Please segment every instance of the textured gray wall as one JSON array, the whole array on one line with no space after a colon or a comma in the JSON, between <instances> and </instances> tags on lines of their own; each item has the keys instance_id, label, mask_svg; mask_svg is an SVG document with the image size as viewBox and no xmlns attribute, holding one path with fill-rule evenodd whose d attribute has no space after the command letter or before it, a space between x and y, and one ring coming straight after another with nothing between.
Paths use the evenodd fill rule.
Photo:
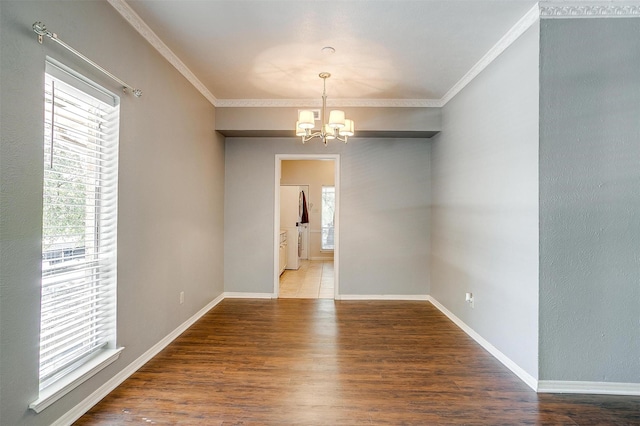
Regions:
<instances>
[{"instance_id":1,"label":"textured gray wall","mask_svg":"<svg viewBox=\"0 0 640 426\"><path fill-rule=\"evenodd\" d=\"M524 34L443 108L443 132L435 137L432 149L431 295L535 379L538 371L538 79L538 60L539 32L537 24ZM476 306L472 309L465 301L465 292L473 292Z\"/></svg>"},{"instance_id":2,"label":"textured gray wall","mask_svg":"<svg viewBox=\"0 0 640 426\"><path fill-rule=\"evenodd\" d=\"M544 20L541 27L540 163L540 379L640 383L640 19L614 19Z\"/></svg>"},{"instance_id":3,"label":"textured gray wall","mask_svg":"<svg viewBox=\"0 0 640 426\"><path fill-rule=\"evenodd\" d=\"M224 143L214 132L214 108L105 2L85 1L4 1L0 2L0 105L0 384L0 425L49 425L190 317L223 291L223 237ZM43 156L43 88L45 56L50 56L76 69L106 87L119 92L113 83L49 40L40 45L30 27L37 20L41 20L64 40L126 81L140 86L145 95L139 99L121 93L118 261L118 344L126 347L119 360L37 416L26 408L38 395L39 289L40 284ZM185 304L179 305L179 291L185 291Z\"/></svg>"},{"instance_id":4,"label":"textured gray wall","mask_svg":"<svg viewBox=\"0 0 640 426\"><path fill-rule=\"evenodd\" d=\"M275 154L341 154L340 235L340 293L364 295L424 295L429 293L427 263L429 242L429 142L424 139L372 139L354 138L346 145L340 142L333 142L327 147L316 141L302 145L298 139L260 138L227 138L225 152L225 290L233 292L273 293L273 245Z\"/></svg>"}]
</instances>

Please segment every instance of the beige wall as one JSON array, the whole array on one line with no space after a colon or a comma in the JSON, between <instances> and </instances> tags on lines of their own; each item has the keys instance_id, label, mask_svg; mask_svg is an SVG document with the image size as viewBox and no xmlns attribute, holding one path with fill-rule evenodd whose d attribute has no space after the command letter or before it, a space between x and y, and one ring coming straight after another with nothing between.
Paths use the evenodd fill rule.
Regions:
<instances>
[{"instance_id":1,"label":"beige wall","mask_svg":"<svg viewBox=\"0 0 640 426\"><path fill-rule=\"evenodd\" d=\"M281 185L309 185L309 191L307 198L309 216L309 256L311 260L329 259L333 259L333 252L321 252L321 202L322 186L333 186L335 165L333 160L284 160L281 166Z\"/></svg>"}]
</instances>

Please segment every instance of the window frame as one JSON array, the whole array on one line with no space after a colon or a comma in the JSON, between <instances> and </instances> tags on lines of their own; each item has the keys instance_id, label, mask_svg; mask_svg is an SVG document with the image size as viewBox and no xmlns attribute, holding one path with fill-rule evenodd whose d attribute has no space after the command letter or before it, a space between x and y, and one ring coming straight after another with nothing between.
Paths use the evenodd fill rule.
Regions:
<instances>
[{"instance_id":1,"label":"window frame","mask_svg":"<svg viewBox=\"0 0 640 426\"><path fill-rule=\"evenodd\" d=\"M39 413L73 389L118 359L123 348L116 348L117 270L117 201L119 114L119 97L57 61L47 57L43 91L45 106L44 127L43 230L41 322L40 340L52 348L52 359L63 360L88 341L92 342L89 347L77 351L83 355L49 367L48 373L43 373L50 361L39 360L39 396L28 408ZM63 305L74 321L59 318L50 323L45 323L45 311L61 313ZM53 206L63 212L61 217L75 213L76 217L64 223L52 219L56 214L47 214ZM68 183L66 195L50 195L51 182L59 183L58 188ZM87 337L80 339L81 333L75 334L70 322L78 323ZM56 239L64 241L48 253L44 248ZM80 239L84 246L80 248L65 240ZM53 80L61 98L47 87ZM68 347L61 335L72 336L67 340L78 343ZM104 105L105 117L98 114L98 105ZM74 297L83 298L82 310ZM65 108L60 106L73 97L77 96ZM46 107L47 102L51 105L55 97L56 108ZM101 125L93 127L97 123L106 123L104 133ZM51 156L51 146L58 155ZM69 119L74 109L77 114ZM50 161L50 172L46 171Z\"/></svg>"},{"instance_id":2,"label":"window frame","mask_svg":"<svg viewBox=\"0 0 640 426\"><path fill-rule=\"evenodd\" d=\"M321 230L321 252L330 253L334 252L335 248L335 215L336 197L336 189L334 185L322 185L321 192L321 222L320 226ZM325 208L325 195L326 189L332 189L333 195L333 220L330 222L334 224L330 226L325 226L325 216L324 212ZM329 234L334 235L332 239L334 242L330 247L329 245L325 246L325 240L329 240ZM327 230L327 237L325 237L325 227Z\"/></svg>"}]
</instances>

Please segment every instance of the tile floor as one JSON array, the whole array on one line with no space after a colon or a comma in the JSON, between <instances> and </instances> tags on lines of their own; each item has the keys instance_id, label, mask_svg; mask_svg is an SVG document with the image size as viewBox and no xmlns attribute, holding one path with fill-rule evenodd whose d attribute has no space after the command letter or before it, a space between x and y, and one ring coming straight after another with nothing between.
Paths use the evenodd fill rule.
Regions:
<instances>
[{"instance_id":1,"label":"tile floor","mask_svg":"<svg viewBox=\"0 0 640 426\"><path fill-rule=\"evenodd\" d=\"M279 298L334 299L334 270L333 261L316 261L302 260L299 270L285 270L280 277L279 294Z\"/></svg>"}]
</instances>

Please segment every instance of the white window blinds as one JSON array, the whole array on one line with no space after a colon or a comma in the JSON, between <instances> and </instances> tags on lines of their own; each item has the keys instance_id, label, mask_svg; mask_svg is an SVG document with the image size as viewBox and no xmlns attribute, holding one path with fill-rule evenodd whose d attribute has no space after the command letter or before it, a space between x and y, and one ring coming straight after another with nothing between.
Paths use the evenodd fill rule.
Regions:
<instances>
[{"instance_id":1,"label":"white window blinds","mask_svg":"<svg viewBox=\"0 0 640 426\"><path fill-rule=\"evenodd\" d=\"M40 389L45 387L81 365L102 349L115 347L117 191L119 110L118 99L101 88L48 62L45 83L45 112L43 210L43 247L40 347Z\"/></svg>"}]
</instances>

